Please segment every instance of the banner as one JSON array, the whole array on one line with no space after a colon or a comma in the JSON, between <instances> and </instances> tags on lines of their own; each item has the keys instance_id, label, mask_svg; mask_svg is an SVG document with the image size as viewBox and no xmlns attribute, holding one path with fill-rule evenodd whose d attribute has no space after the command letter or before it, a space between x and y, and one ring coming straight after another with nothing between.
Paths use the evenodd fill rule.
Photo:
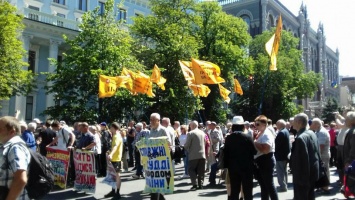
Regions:
<instances>
[{"instance_id":1,"label":"banner","mask_svg":"<svg viewBox=\"0 0 355 200\"><path fill-rule=\"evenodd\" d=\"M74 161L76 177L74 184L74 190L79 191L83 191L87 193L95 193L96 184L96 180L95 178L96 174L95 163L95 156L93 151L87 151L75 150L77 151L73 153L74 157Z\"/></svg>"},{"instance_id":2,"label":"banner","mask_svg":"<svg viewBox=\"0 0 355 200\"><path fill-rule=\"evenodd\" d=\"M102 183L108 184L110 186L115 189L117 188L116 179L117 174L114 167L113 166L107 154L106 158L107 157L106 159L107 163L106 177L102 180Z\"/></svg>"},{"instance_id":3,"label":"banner","mask_svg":"<svg viewBox=\"0 0 355 200\"><path fill-rule=\"evenodd\" d=\"M68 170L70 159L70 151L65 150L57 148L58 147L47 147L47 154L46 156L49 161L52 165L54 172L54 185L56 185L65 190L67 181Z\"/></svg>"},{"instance_id":4,"label":"banner","mask_svg":"<svg viewBox=\"0 0 355 200\"><path fill-rule=\"evenodd\" d=\"M174 174L167 137L159 137L157 138L145 138L139 141L136 145L140 151L144 172L145 170L146 184L143 193L157 193L168 194L173 193L174 189Z\"/></svg>"}]
</instances>

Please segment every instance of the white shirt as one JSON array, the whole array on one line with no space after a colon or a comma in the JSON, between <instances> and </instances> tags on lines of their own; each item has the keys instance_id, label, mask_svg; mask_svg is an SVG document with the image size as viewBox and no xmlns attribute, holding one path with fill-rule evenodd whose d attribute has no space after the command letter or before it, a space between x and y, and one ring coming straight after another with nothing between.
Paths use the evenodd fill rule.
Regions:
<instances>
[{"instance_id":1,"label":"white shirt","mask_svg":"<svg viewBox=\"0 0 355 200\"><path fill-rule=\"evenodd\" d=\"M321 127L321 129L316 133L318 140L319 145L324 145L323 151L320 149L321 150L320 155L321 153L321 157L329 157L330 155L330 136L328 131L323 127Z\"/></svg>"},{"instance_id":2,"label":"white shirt","mask_svg":"<svg viewBox=\"0 0 355 200\"><path fill-rule=\"evenodd\" d=\"M101 140L99 134L95 133L97 134L94 134L95 143L96 143L95 147L95 151L97 154L101 154L102 150L101 149Z\"/></svg>"},{"instance_id":3,"label":"white shirt","mask_svg":"<svg viewBox=\"0 0 355 200\"><path fill-rule=\"evenodd\" d=\"M71 132L68 128L63 127L63 128L60 129L56 134L58 138L58 140L57 147L61 149L67 149L67 144L70 138L69 137L69 136ZM64 139L63 137L64 135Z\"/></svg>"},{"instance_id":4,"label":"white shirt","mask_svg":"<svg viewBox=\"0 0 355 200\"><path fill-rule=\"evenodd\" d=\"M270 148L270 152L275 152L275 139L273 133L267 128L266 128L263 134L259 137L258 138L256 141L258 143L263 144L267 144L269 145L271 149ZM258 150L257 149L257 153L254 157L254 159L255 159L260 156L264 154Z\"/></svg>"}]
</instances>

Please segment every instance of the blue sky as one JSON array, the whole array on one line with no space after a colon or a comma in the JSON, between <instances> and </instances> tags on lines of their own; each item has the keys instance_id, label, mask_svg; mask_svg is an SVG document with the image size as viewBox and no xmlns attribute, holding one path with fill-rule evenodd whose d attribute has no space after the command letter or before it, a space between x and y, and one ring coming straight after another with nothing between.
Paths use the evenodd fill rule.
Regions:
<instances>
[{"instance_id":1,"label":"blue sky","mask_svg":"<svg viewBox=\"0 0 355 200\"><path fill-rule=\"evenodd\" d=\"M354 15L355 7L355 0L335 0L337 1L325 0L278 0L283 4L293 13L297 16L302 2L307 6L308 16L311 23L311 27L316 31L320 22L323 23L324 30L326 38L326 42L329 47L335 51L337 47L340 53L339 64L339 74L343 76L355 76L355 32L355 19Z\"/></svg>"}]
</instances>

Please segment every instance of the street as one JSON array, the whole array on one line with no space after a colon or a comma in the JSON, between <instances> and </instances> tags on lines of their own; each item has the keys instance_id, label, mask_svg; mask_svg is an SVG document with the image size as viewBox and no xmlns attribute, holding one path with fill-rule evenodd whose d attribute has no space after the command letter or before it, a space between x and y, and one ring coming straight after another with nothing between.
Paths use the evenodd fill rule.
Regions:
<instances>
[{"instance_id":1,"label":"street","mask_svg":"<svg viewBox=\"0 0 355 200\"><path fill-rule=\"evenodd\" d=\"M176 165L175 184L174 194L165 195L166 200L185 200L189 199L198 200L214 199L223 200L227 200L227 195L224 183L222 180L218 185L219 179L217 176L217 186L212 188L205 187L202 190L190 191L191 184L189 179L178 180L178 176L182 174L183 170L183 164ZM94 195L75 192L72 188L64 190L57 190L52 192L43 199L53 200L60 199L75 199L86 200L105 199L104 195L108 193L111 189L108 185L101 183L103 178L98 178L96 184L96 192ZM122 186L120 192L123 198L121 199L146 200L150 197L148 194L142 194L145 183L144 179L134 180L131 177L133 172L121 174L122 180ZM336 181L338 177L336 173L336 168L332 167L330 172L331 176L331 194L327 195L323 195L319 193L316 193L316 199L325 200L335 200L346 199L339 191L340 188ZM292 181L292 175L289 173L288 180L288 191L286 192L279 193L279 200L288 200L293 198ZM259 200L260 198L260 188L254 180L254 187L253 191L254 199ZM204 185L208 185L208 175L206 175ZM278 186L277 179L274 175L275 185Z\"/></svg>"}]
</instances>

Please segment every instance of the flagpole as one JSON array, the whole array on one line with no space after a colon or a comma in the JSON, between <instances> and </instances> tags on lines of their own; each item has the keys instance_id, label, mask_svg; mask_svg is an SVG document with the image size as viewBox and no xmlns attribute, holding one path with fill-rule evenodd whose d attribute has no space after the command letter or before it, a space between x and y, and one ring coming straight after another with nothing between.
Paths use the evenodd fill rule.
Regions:
<instances>
[{"instance_id":1,"label":"flagpole","mask_svg":"<svg viewBox=\"0 0 355 200\"><path fill-rule=\"evenodd\" d=\"M265 90L266 86L266 81L267 81L270 69L267 69L267 72L264 78L263 88L262 90L262 94L258 110L258 115L261 115L262 108L264 97Z\"/></svg>"}]
</instances>

